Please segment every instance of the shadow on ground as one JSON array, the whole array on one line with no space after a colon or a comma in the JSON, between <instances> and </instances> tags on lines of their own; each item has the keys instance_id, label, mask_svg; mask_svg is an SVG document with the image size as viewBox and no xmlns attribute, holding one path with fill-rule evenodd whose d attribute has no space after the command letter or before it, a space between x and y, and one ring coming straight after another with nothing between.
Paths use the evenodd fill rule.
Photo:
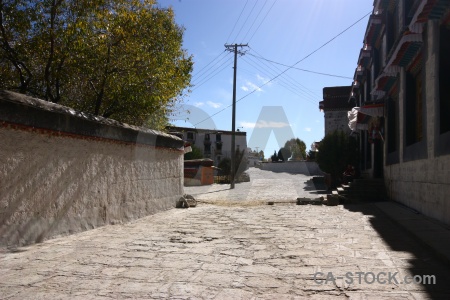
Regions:
<instances>
[{"instance_id":1,"label":"shadow on ground","mask_svg":"<svg viewBox=\"0 0 450 300\"><path fill-rule=\"evenodd\" d=\"M407 289L412 291L416 290L420 294L420 290L426 290L427 295L421 295L428 299L450 299L450 294L448 284L450 277L450 267L446 261L442 261L435 255L431 249L421 243L409 232L397 224L371 202L361 199L360 204L344 204L343 207L349 211L361 213L365 215L371 216L370 221L371 225L378 233L390 250L398 252L396 259L396 265L404 266L396 276L399 285L405 283L401 283L408 274L414 281L414 275L418 279L428 275L434 276L435 281L428 284L416 284L408 285ZM318 176L306 181L304 189L313 194L328 194L329 192L322 178ZM390 270L386 266L384 271L378 266L375 271L369 270L376 274L380 272L389 272L394 273L398 270ZM427 277L432 281L434 277Z\"/></svg>"},{"instance_id":2,"label":"shadow on ground","mask_svg":"<svg viewBox=\"0 0 450 300\"><path fill-rule=\"evenodd\" d=\"M303 189L308 192L312 194L317 194L321 195L328 194L330 193L327 187L324 182L323 177L317 176L315 176L310 179L304 183L305 185Z\"/></svg>"},{"instance_id":3,"label":"shadow on ground","mask_svg":"<svg viewBox=\"0 0 450 300\"><path fill-rule=\"evenodd\" d=\"M400 265L405 267L399 271L397 278L400 285L406 275L413 277L416 276L417 280L425 275L429 275L434 276L436 282L428 284L420 284L426 291L428 295L427 299L450 299L450 294L448 285L450 272L450 268L443 261L439 260L433 252L414 238L410 233L395 223L381 210L371 203L366 203L362 204L346 204L342 207L353 212L359 212L371 216L370 223L391 250L398 252L398 255L395 259ZM418 284L407 285L407 289L412 291L420 288ZM388 272L396 272L396 270L390 270L387 266L385 270L378 269L372 273L376 273L381 271ZM432 282L433 278L429 277Z\"/></svg>"}]
</instances>

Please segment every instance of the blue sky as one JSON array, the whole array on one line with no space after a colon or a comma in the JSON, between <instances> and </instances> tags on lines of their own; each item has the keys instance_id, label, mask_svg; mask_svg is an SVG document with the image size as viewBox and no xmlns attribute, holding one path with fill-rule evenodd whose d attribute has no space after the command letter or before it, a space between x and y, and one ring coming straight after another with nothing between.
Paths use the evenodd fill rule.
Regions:
<instances>
[{"instance_id":1,"label":"blue sky","mask_svg":"<svg viewBox=\"0 0 450 300\"><path fill-rule=\"evenodd\" d=\"M174 10L176 23L185 28L183 47L195 59L192 82L194 86L184 103L184 108L192 112L188 115L181 113L173 123L179 126L225 130L231 130L233 83L233 54L225 50L224 44L249 44L244 55L238 56L237 67L237 89L236 128L247 133L247 141L250 147L264 150L266 158L281 146L272 132L268 140L251 138L254 128L283 128L304 141L309 149L312 142L321 140L324 135L324 116L317 106L323 98L322 88L332 86L351 85L368 20L367 14L372 10L373 0L163 0L158 2L161 7L171 6ZM287 122L280 121L279 108L273 110L277 115L267 121L269 114L262 114L263 119L258 119L262 110L270 111L270 106L281 106L286 115ZM362 17L361 21L340 35L339 34ZM299 69L340 76L327 76L305 71ZM292 64L296 67L288 69Z\"/></svg>"}]
</instances>

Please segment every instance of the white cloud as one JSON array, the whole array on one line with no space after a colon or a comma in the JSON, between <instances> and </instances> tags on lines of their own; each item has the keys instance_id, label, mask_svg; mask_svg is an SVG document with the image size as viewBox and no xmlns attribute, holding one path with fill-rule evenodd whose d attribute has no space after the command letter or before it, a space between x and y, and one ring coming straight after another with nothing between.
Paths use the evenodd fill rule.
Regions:
<instances>
[{"instance_id":1,"label":"white cloud","mask_svg":"<svg viewBox=\"0 0 450 300\"><path fill-rule=\"evenodd\" d=\"M240 122L240 125L245 128L251 128L249 129L256 128L279 128L288 127L291 125L290 124L283 122L278 122L270 121L268 122L264 120L260 120L256 123L252 122Z\"/></svg>"},{"instance_id":2,"label":"white cloud","mask_svg":"<svg viewBox=\"0 0 450 300\"><path fill-rule=\"evenodd\" d=\"M258 81L266 85L266 84L268 85L272 84L271 83L269 78L266 78L258 74L256 75L258 80Z\"/></svg>"},{"instance_id":3,"label":"white cloud","mask_svg":"<svg viewBox=\"0 0 450 300\"><path fill-rule=\"evenodd\" d=\"M256 123L245 122L241 122L241 125L246 128L279 128L288 127L291 125L290 124L283 122L278 122L270 121L268 122L264 120L260 120Z\"/></svg>"},{"instance_id":4,"label":"white cloud","mask_svg":"<svg viewBox=\"0 0 450 300\"><path fill-rule=\"evenodd\" d=\"M206 103L201 102L198 102L194 103L195 108L196 107L200 107L204 105Z\"/></svg>"},{"instance_id":5,"label":"white cloud","mask_svg":"<svg viewBox=\"0 0 450 300\"><path fill-rule=\"evenodd\" d=\"M262 89L257 85L249 81L247 81L246 84L247 87L253 91L254 90L256 90L258 92L262 92Z\"/></svg>"},{"instance_id":6,"label":"white cloud","mask_svg":"<svg viewBox=\"0 0 450 300\"><path fill-rule=\"evenodd\" d=\"M312 131L312 128L307 127L306 126L305 131L310 132Z\"/></svg>"},{"instance_id":7,"label":"white cloud","mask_svg":"<svg viewBox=\"0 0 450 300\"><path fill-rule=\"evenodd\" d=\"M220 108L223 104L221 103L209 101L207 101L207 104L212 107L215 108Z\"/></svg>"},{"instance_id":8,"label":"white cloud","mask_svg":"<svg viewBox=\"0 0 450 300\"><path fill-rule=\"evenodd\" d=\"M255 123L249 122L240 122L240 125L245 128L253 128L255 127Z\"/></svg>"},{"instance_id":9,"label":"white cloud","mask_svg":"<svg viewBox=\"0 0 450 300\"><path fill-rule=\"evenodd\" d=\"M263 90L256 84L252 82L247 80L243 86L241 86L241 89L246 92L254 92L252 91L262 92Z\"/></svg>"}]
</instances>

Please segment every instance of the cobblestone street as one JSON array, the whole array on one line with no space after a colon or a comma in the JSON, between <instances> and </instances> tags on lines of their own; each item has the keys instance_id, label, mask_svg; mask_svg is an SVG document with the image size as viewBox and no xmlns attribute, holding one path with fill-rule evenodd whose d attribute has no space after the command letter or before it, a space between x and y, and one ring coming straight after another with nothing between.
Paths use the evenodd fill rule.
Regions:
<instances>
[{"instance_id":1,"label":"cobblestone street","mask_svg":"<svg viewBox=\"0 0 450 300\"><path fill-rule=\"evenodd\" d=\"M371 204L328 207L324 206L286 204L242 206L215 205L200 203L196 208L174 209L121 225L111 225L21 248L13 252L5 250L0 253L0 299L120 299L125 298L148 299L342 299L450 299L449 269L387 218L376 206ZM436 284L404 284L404 277L416 275L416 279L429 280L422 275L433 275Z\"/></svg>"}]
</instances>

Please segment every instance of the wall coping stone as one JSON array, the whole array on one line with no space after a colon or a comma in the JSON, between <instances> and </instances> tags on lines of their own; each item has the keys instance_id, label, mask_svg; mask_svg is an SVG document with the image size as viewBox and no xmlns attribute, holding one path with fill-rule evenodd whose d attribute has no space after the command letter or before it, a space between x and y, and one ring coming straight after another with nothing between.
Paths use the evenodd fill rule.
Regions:
<instances>
[{"instance_id":1,"label":"wall coping stone","mask_svg":"<svg viewBox=\"0 0 450 300\"><path fill-rule=\"evenodd\" d=\"M157 147L168 148L179 151L183 150L184 144L183 140L178 137L155 130L123 123L110 119L78 111L71 108L25 95L9 91L0 90L0 128L8 124L21 128L28 127L36 129L41 129L74 136L85 137L117 141L132 144L144 145Z\"/></svg>"}]
</instances>

